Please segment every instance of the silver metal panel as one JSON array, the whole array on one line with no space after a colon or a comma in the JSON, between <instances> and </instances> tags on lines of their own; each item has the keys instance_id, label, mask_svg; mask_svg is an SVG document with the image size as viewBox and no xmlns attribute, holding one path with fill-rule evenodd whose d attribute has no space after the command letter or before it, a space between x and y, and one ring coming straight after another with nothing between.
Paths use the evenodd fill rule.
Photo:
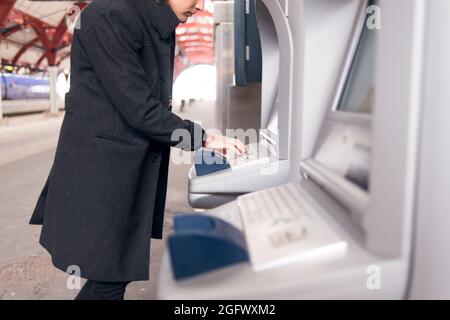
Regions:
<instances>
[{"instance_id":1,"label":"silver metal panel","mask_svg":"<svg viewBox=\"0 0 450 320\"><path fill-rule=\"evenodd\" d=\"M301 171L311 180L331 194L347 209L347 213L351 213L357 215L366 211L369 203L369 198L368 194L354 184L347 180L342 179L342 175L326 168L319 162L310 159L301 163ZM359 217L355 217L355 222L359 221Z\"/></svg>"},{"instance_id":2,"label":"silver metal panel","mask_svg":"<svg viewBox=\"0 0 450 320\"><path fill-rule=\"evenodd\" d=\"M355 47L355 35L360 33L360 27L367 1L363 0L305 0L300 2L294 1L290 2L292 16L294 9L302 10L299 15L295 14L297 20L303 19L304 36L303 40L300 35L295 36L302 41L302 46L297 49L298 43L296 47L297 51L302 51L304 55L303 65L295 65L296 73L301 74L296 82L295 92L296 114L294 127L295 133L293 140L295 146L294 155L296 163L312 156L315 144L324 120L330 113L335 102L338 85L346 75L345 72L349 67L347 62L352 58L350 50ZM292 25L299 27L299 21L291 21Z\"/></svg>"},{"instance_id":3,"label":"silver metal panel","mask_svg":"<svg viewBox=\"0 0 450 320\"><path fill-rule=\"evenodd\" d=\"M215 31L215 49L217 77L216 118L216 122L220 130L224 131L228 126L228 114L230 107L230 89L233 84L234 78L234 23L225 23L216 24Z\"/></svg>"},{"instance_id":4,"label":"silver metal panel","mask_svg":"<svg viewBox=\"0 0 450 320\"><path fill-rule=\"evenodd\" d=\"M375 107L373 116L370 203L369 207L363 218L363 227L366 233L368 250L387 256L395 256L409 259L412 215L415 201L415 191L417 179L417 165L420 128L423 86L424 82L423 75L424 48L426 47L424 40L426 6L427 0L379 0L382 13L382 27L379 31L376 59L376 78Z\"/></svg>"},{"instance_id":5,"label":"silver metal panel","mask_svg":"<svg viewBox=\"0 0 450 320\"><path fill-rule=\"evenodd\" d=\"M306 14L304 4L305 0L297 1L289 1L289 10L292 14L288 19L292 34L293 44L293 49L295 53L293 68L293 89L292 100L291 123L291 141L290 158L292 163L290 175L290 182L298 181L301 177L297 165L303 157L303 151L304 145L302 141L309 139L305 135L307 127L311 121L304 119L305 95L304 93L305 89L304 82L306 81L305 64L306 39L305 28Z\"/></svg>"},{"instance_id":6,"label":"silver metal panel","mask_svg":"<svg viewBox=\"0 0 450 320\"><path fill-rule=\"evenodd\" d=\"M416 241L417 257L444 262L444 267L431 270L427 260L417 264L415 278L418 287L413 287L413 293L426 285L426 293L415 297L430 297L430 292L439 297L448 297L448 279L445 275L448 269L448 258L437 260L444 253L441 248L448 238L448 228L447 209L450 205L447 192L450 174L447 164L450 160L450 153L446 147L450 134L446 120L450 117L447 104L450 97L445 78L450 69L447 57L450 53L449 43L439 45L439 51L427 52L429 63L435 66L425 79L422 73L424 69L425 27L425 15L430 11L427 4L434 3L434 9L441 12L443 21L450 7L444 5L442 0L379 0L383 11L383 28L380 33L376 65L376 99L375 112L371 123L365 117L359 117L353 126L362 129L372 126L372 145L373 149L371 195L368 209L364 215L359 217L361 223L355 223L356 217L348 215L348 209L343 207L327 192L311 180L303 180L300 185L309 195L316 208L315 212L328 221L349 244L348 255L343 259L306 264L295 263L261 272L254 272L248 263L237 265L181 282L173 281L167 254L163 260L158 288L158 298L165 299L343 299L400 299L405 297L409 270L412 215L414 209L417 181L424 181L418 201L418 232ZM370 265L381 269L381 290L370 290L367 286ZM425 124L422 139L422 163L418 163L422 100L429 106L425 113ZM235 201L210 211L220 217L224 211L236 211ZM435 32L438 40L446 39L450 33L450 23L441 34L433 26L428 32ZM333 121L345 120L342 124L352 123L352 116L345 115L341 119L333 117ZM425 283L430 272L438 271L429 286ZM423 84L432 84L423 100ZM434 293L432 286L440 280L444 281ZM351 1L328 1L341 4L342 8ZM443 205L442 215L435 211L439 205ZM421 180L417 180L417 168L421 169ZM433 189L433 183L438 183L439 190ZM436 231L438 235L429 237Z\"/></svg>"},{"instance_id":7,"label":"silver metal panel","mask_svg":"<svg viewBox=\"0 0 450 320\"><path fill-rule=\"evenodd\" d=\"M249 263L244 263L212 272L180 282L174 280L167 252L163 258L159 276L157 298L162 299L312 299L397 299L403 298L403 289L406 285L407 264L399 259L387 259L371 254L364 249L364 240L358 230L354 229L344 210L316 186L308 181L304 181L301 186L315 197L311 199L315 202L317 210L349 244L349 250L346 257L334 260L327 260L309 263L293 263L259 272L254 272ZM366 269L373 264L383 269L383 285L382 290L368 290L367 285L368 274ZM237 210L235 201L207 212L219 216ZM325 212L334 213L330 215Z\"/></svg>"},{"instance_id":8,"label":"silver metal panel","mask_svg":"<svg viewBox=\"0 0 450 320\"><path fill-rule=\"evenodd\" d=\"M275 105L278 92L278 84L280 80L280 46L275 26L270 13L266 7L258 1L257 3L256 10L258 21L258 28L261 40L262 60L262 90L261 113L261 128L266 128L268 125L272 111Z\"/></svg>"},{"instance_id":9,"label":"silver metal panel","mask_svg":"<svg viewBox=\"0 0 450 320\"><path fill-rule=\"evenodd\" d=\"M275 104L275 100L278 92L278 112L279 116L278 120L280 131L267 138L276 138L278 148L277 153L279 161L275 161L268 165L256 165L252 168L245 169L234 172L230 170L197 178L193 166L189 177L189 196L192 200L192 205L206 206L203 199L206 194L217 195L216 199L222 194L239 194L251 192L285 183L289 178L290 165L289 156L290 141L293 76L293 45L289 23L279 3L272 0L257 0L256 8L263 55L263 69L261 113L262 127L267 126ZM220 95L218 110L226 110L221 103L230 103L224 96ZM201 198L190 194L202 194ZM218 91L223 91L224 83ZM224 111L219 114L224 118Z\"/></svg>"},{"instance_id":10,"label":"silver metal panel","mask_svg":"<svg viewBox=\"0 0 450 320\"><path fill-rule=\"evenodd\" d=\"M429 5L427 21L427 30L425 47L427 60L423 80L425 84L425 93L421 119L423 119L422 129L418 180L420 184L416 194L416 211L414 245L412 264L411 285L409 293L409 297L413 299L450 299L450 256L447 249L450 242L450 199L449 195L450 185L450 151L449 147L450 135L450 109L448 103L450 99L450 91L448 87L448 76L450 72L450 21L447 16L450 11L450 1L442 0L425 0Z\"/></svg>"},{"instance_id":11,"label":"silver metal panel","mask_svg":"<svg viewBox=\"0 0 450 320\"><path fill-rule=\"evenodd\" d=\"M202 209L209 209L218 207L227 203L235 200L240 195L224 194L207 194L189 193L188 199L190 206L195 208Z\"/></svg>"},{"instance_id":12,"label":"silver metal panel","mask_svg":"<svg viewBox=\"0 0 450 320\"><path fill-rule=\"evenodd\" d=\"M289 12L288 9L289 11L289 0L278 0L278 1L280 4L281 8L282 8L285 15L288 16Z\"/></svg>"},{"instance_id":13,"label":"silver metal panel","mask_svg":"<svg viewBox=\"0 0 450 320\"><path fill-rule=\"evenodd\" d=\"M207 193L230 194L239 194L251 192L282 184L287 181L289 172L290 164L286 159L282 161L276 161L263 165L260 164L256 166L234 171L230 170L223 171L198 177L196 175L195 167L193 166L189 173L189 193L198 193L203 194Z\"/></svg>"},{"instance_id":14,"label":"silver metal panel","mask_svg":"<svg viewBox=\"0 0 450 320\"><path fill-rule=\"evenodd\" d=\"M291 125L290 125L292 106L293 68L294 57L292 35L289 23L279 2L271 0L258 0L256 3L256 9L261 41L263 57L262 88L261 122L262 128L267 126L277 97L278 95L279 124L278 141L279 159L288 159L290 148L290 135Z\"/></svg>"},{"instance_id":15,"label":"silver metal panel","mask_svg":"<svg viewBox=\"0 0 450 320\"><path fill-rule=\"evenodd\" d=\"M346 112L336 110L346 83L363 29L365 29L367 1L353 1L354 5L353 9L348 11L353 14L352 31L341 35L341 42L346 43L345 54L341 60L343 64L339 76L330 78L336 81L333 89L332 102L327 108L326 117L317 140L313 157L305 161L301 161L301 167L309 177L322 184L325 189L338 199L354 214L361 214L367 211L369 198L367 192L349 182L345 175L354 167L358 169L358 181L364 181L366 186L369 173L369 163L365 164L370 156L371 134L371 115ZM367 150L368 155L357 150ZM363 171L357 167L363 167ZM308 83L307 77L304 81ZM354 8L358 8L355 13Z\"/></svg>"}]
</instances>

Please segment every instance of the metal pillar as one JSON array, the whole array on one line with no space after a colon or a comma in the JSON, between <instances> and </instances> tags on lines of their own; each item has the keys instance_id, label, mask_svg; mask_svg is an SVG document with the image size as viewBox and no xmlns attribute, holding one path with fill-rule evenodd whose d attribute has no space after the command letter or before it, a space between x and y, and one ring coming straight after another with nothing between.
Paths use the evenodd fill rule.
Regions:
<instances>
[{"instance_id":1,"label":"metal pillar","mask_svg":"<svg viewBox=\"0 0 450 320\"><path fill-rule=\"evenodd\" d=\"M58 72L58 67L54 66L49 66L47 69L49 74L50 94L50 113L54 114L58 112L59 108L59 97L57 92L56 87Z\"/></svg>"},{"instance_id":2,"label":"metal pillar","mask_svg":"<svg viewBox=\"0 0 450 320\"><path fill-rule=\"evenodd\" d=\"M16 0L2 0L0 3L0 24L2 24L3 25L6 20L7 19L9 14L14 7Z\"/></svg>"}]
</instances>

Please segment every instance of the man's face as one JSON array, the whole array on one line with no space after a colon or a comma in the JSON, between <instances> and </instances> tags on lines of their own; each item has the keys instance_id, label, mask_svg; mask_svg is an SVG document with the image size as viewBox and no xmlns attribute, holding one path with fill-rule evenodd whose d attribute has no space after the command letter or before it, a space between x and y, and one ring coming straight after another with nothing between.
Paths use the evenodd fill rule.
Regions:
<instances>
[{"instance_id":1,"label":"man's face","mask_svg":"<svg viewBox=\"0 0 450 320\"><path fill-rule=\"evenodd\" d=\"M168 3L172 10L176 15L181 23L185 23L188 19L191 16L204 9L204 1L206 0L168 0Z\"/></svg>"}]
</instances>

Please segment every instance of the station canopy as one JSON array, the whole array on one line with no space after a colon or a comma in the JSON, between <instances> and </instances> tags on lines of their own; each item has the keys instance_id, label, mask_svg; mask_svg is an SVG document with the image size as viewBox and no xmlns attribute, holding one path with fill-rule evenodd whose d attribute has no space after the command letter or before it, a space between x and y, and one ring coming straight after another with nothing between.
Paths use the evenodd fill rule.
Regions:
<instances>
[{"instance_id":1,"label":"station canopy","mask_svg":"<svg viewBox=\"0 0 450 320\"><path fill-rule=\"evenodd\" d=\"M0 57L3 66L16 71L24 70L28 72L45 71L47 66L58 66L61 70L70 68L70 52L73 30L76 24L76 16L92 1L45 1L23 0L0 0ZM175 64L175 78L184 70L193 65L214 63L213 28L213 0L205 0L205 10L190 18L186 24L180 24L176 31L177 39L177 44Z\"/></svg>"}]
</instances>

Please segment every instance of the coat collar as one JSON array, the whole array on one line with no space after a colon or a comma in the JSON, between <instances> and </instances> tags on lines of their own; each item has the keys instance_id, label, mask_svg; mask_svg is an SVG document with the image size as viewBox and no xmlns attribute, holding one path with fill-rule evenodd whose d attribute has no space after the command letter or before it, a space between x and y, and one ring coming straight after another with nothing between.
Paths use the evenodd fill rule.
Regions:
<instances>
[{"instance_id":1,"label":"coat collar","mask_svg":"<svg viewBox=\"0 0 450 320\"><path fill-rule=\"evenodd\" d=\"M143 18L145 21L155 27L158 32L163 39L167 39L173 33L180 22L178 18L172 10L166 1L148 0L133 0L129 2L131 2L136 8L138 12Z\"/></svg>"}]
</instances>

